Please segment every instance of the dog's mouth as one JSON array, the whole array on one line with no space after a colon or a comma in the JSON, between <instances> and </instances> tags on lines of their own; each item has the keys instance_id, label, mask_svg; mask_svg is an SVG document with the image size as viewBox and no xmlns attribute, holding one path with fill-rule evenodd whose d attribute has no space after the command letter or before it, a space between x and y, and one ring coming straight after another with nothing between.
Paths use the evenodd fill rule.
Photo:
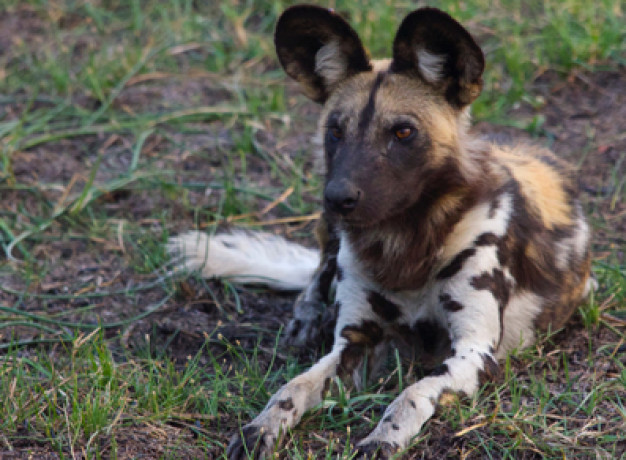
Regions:
<instances>
[{"instance_id":1,"label":"dog's mouth","mask_svg":"<svg viewBox=\"0 0 626 460\"><path fill-rule=\"evenodd\" d=\"M382 209L378 208L362 209L346 215L342 215L338 213L332 213L336 221L345 229L363 230L382 225L386 223L399 220L402 221L404 215L411 210L410 206L395 203L395 205Z\"/></svg>"},{"instance_id":2,"label":"dog's mouth","mask_svg":"<svg viewBox=\"0 0 626 460\"><path fill-rule=\"evenodd\" d=\"M330 216L335 221L345 228L364 229L372 227L393 218L407 209L405 202L393 203L388 206L381 206L375 202L361 200L355 208L347 212L342 212L335 207L329 206L326 202L324 207L325 213Z\"/></svg>"},{"instance_id":3,"label":"dog's mouth","mask_svg":"<svg viewBox=\"0 0 626 460\"><path fill-rule=\"evenodd\" d=\"M360 215L352 215L342 216L336 213L336 217L343 227L347 229L353 228L354 229L365 229L375 225L380 221L377 219L367 218L366 216Z\"/></svg>"}]
</instances>

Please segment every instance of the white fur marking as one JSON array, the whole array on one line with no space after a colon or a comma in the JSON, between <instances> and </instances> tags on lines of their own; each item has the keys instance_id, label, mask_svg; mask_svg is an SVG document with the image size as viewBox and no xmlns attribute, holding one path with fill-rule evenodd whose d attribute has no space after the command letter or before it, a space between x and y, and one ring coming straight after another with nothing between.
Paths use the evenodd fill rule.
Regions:
<instances>
[{"instance_id":1,"label":"white fur marking","mask_svg":"<svg viewBox=\"0 0 626 460\"><path fill-rule=\"evenodd\" d=\"M585 298L589 296L591 292L591 291L595 291L598 289L599 285L596 279L592 276L590 276L587 280L585 286L585 288L583 293L583 297Z\"/></svg>"},{"instance_id":2,"label":"white fur marking","mask_svg":"<svg viewBox=\"0 0 626 460\"><path fill-rule=\"evenodd\" d=\"M345 56L342 52L338 41L331 41L320 48L315 56L315 72L323 78L327 86L332 87L347 76L347 68L348 64Z\"/></svg>"},{"instance_id":3,"label":"white fur marking","mask_svg":"<svg viewBox=\"0 0 626 460\"><path fill-rule=\"evenodd\" d=\"M569 258L570 254L574 254L576 258L582 258L588 245L589 235L589 229L588 225L582 216L582 210L580 212L576 222L577 225L572 236L561 240L556 243L556 256L557 268L564 270L568 269Z\"/></svg>"},{"instance_id":4,"label":"white fur marking","mask_svg":"<svg viewBox=\"0 0 626 460\"><path fill-rule=\"evenodd\" d=\"M435 83L441 80L442 76L443 67L446 57L442 55L433 54L422 47L416 51L419 70L424 79L425 79L430 83Z\"/></svg>"},{"instance_id":5,"label":"white fur marking","mask_svg":"<svg viewBox=\"0 0 626 460\"><path fill-rule=\"evenodd\" d=\"M539 296L531 292L521 291L511 298L504 312L504 333L497 354L497 359L503 359L509 351L515 348L522 348L531 344L535 338L535 330L533 322L537 315L541 312L543 304L543 299Z\"/></svg>"}]
</instances>

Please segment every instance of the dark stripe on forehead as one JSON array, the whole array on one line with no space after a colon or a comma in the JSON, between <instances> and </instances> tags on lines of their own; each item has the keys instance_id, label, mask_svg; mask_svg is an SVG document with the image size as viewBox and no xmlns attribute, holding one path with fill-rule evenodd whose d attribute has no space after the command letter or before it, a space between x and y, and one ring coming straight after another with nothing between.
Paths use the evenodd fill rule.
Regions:
<instances>
[{"instance_id":1,"label":"dark stripe on forehead","mask_svg":"<svg viewBox=\"0 0 626 460\"><path fill-rule=\"evenodd\" d=\"M363 132L370 123L373 117L375 110L375 102L377 93L387 72L379 72L376 77L371 89L367 103L359 115L358 132L362 136Z\"/></svg>"}]
</instances>

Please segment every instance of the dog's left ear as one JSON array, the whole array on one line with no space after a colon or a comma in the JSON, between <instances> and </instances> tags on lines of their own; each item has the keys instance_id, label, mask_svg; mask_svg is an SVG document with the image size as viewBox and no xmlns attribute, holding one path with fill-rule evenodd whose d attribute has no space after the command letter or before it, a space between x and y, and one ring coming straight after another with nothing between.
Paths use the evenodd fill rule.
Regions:
<instances>
[{"instance_id":1,"label":"dog's left ear","mask_svg":"<svg viewBox=\"0 0 626 460\"><path fill-rule=\"evenodd\" d=\"M358 73L372 69L369 58L357 34L347 22L331 10L311 5L297 5L287 9L278 20L275 32L275 45L279 60L288 75L299 82L305 94L316 102L323 103L342 81Z\"/></svg>"},{"instance_id":2,"label":"dog's left ear","mask_svg":"<svg viewBox=\"0 0 626 460\"><path fill-rule=\"evenodd\" d=\"M481 92L483 82L482 75L484 68L484 57L481 50L467 30L449 15L435 8L421 8L409 14L403 21L399 28L394 41L391 71L401 73L416 73L425 82L443 93L450 104L457 108L461 108L473 102Z\"/></svg>"}]
</instances>

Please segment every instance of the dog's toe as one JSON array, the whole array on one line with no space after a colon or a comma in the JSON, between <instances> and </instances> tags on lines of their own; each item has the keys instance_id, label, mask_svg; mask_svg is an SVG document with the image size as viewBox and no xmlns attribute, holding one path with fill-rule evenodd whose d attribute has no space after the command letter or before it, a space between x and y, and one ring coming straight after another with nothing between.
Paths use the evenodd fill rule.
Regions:
<instances>
[{"instance_id":1,"label":"dog's toe","mask_svg":"<svg viewBox=\"0 0 626 460\"><path fill-rule=\"evenodd\" d=\"M235 434L231 439L226 453L229 460L262 459L268 456L272 449L273 437L266 433L264 433L262 428L254 425L247 425L242 428L240 432Z\"/></svg>"},{"instance_id":2,"label":"dog's toe","mask_svg":"<svg viewBox=\"0 0 626 460\"><path fill-rule=\"evenodd\" d=\"M283 344L287 346L291 346L299 348L307 346L317 342L321 332L321 322L324 309L324 305L320 303L307 301L298 301L294 307L294 318L290 320L285 329L285 333L283 337Z\"/></svg>"},{"instance_id":3,"label":"dog's toe","mask_svg":"<svg viewBox=\"0 0 626 460\"><path fill-rule=\"evenodd\" d=\"M388 459L399 452L399 447L394 443L382 441L373 441L366 441L358 445L355 450L356 456L353 458L358 459L368 460L375 459Z\"/></svg>"}]
</instances>

